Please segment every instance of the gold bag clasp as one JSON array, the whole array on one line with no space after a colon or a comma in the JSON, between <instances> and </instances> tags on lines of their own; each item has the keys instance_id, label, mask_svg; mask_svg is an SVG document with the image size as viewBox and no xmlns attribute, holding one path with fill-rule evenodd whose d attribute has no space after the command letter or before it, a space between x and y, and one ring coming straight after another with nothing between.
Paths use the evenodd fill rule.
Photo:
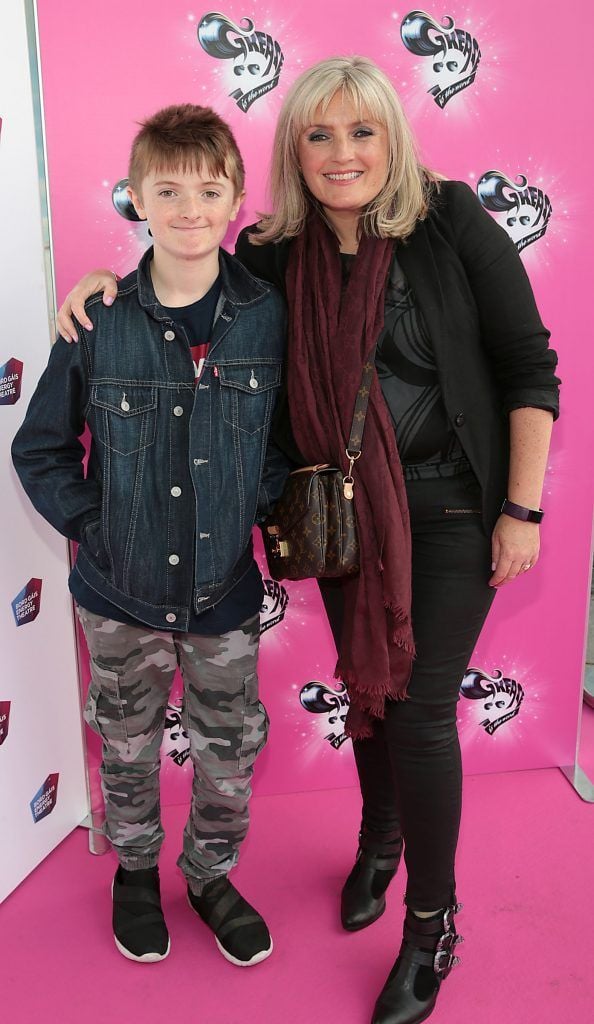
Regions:
<instances>
[{"instance_id":1,"label":"gold bag clasp","mask_svg":"<svg viewBox=\"0 0 594 1024\"><path fill-rule=\"evenodd\" d=\"M278 525L267 526L267 533L274 538L274 543L271 550L274 556L283 558L289 556L289 546L287 542L279 539L280 529Z\"/></svg>"}]
</instances>

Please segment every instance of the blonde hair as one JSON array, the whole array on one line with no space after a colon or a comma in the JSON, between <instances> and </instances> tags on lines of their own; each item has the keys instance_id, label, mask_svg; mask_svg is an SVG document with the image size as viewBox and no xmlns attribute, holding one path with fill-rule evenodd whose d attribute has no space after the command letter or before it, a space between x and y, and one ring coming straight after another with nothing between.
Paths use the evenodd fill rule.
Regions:
<instances>
[{"instance_id":1,"label":"blonde hair","mask_svg":"<svg viewBox=\"0 0 594 1024\"><path fill-rule=\"evenodd\" d=\"M234 187L236 196L243 192L245 176L244 164L235 139L229 125L210 108L189 104L170 106L162 109L140 124L140 129L133 141L129 161L128 177L130 186L140 195L143 180L150 173L200 171L204 165L210 175L229 178Z\"/></svg>"},{"instance_id":2,"label":"blonde hair","mask_svg":"<svg viewBox=\"0 0 594 1024\"><path fill-rule=\"evenodd\" d=\"M388 174L384 186L362 212L360 226L363 233L382 238L405 238L412 232L418 220L424 218L428 211L431 186L442 177L426 168L419 162L415 140L398 97L389 79L372 60L360 56L331 58L317 63L298 78L287 95L280 112L274 139L269 188L274 212L262 215L257 234L249 236L255 244L295 237L303 230L308 212L313 207L321 208L304 183L299 167L298 140L305 128L312 123L318 107L324 113L338 91L353 104L362 120L368 117L385 127L388 141Z\"/></svg>"}]
</instances>

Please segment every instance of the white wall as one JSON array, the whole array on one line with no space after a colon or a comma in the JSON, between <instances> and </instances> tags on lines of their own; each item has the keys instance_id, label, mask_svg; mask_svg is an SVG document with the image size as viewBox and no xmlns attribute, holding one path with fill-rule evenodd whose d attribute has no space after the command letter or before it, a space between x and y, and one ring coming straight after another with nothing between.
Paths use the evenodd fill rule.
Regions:
<instances>
[{"instance_id":1,"label":"white wall","mask_svg":"<svg viewBox=\"0 0 594 1024\"><path fill-rule=\"evenodd\" d=\"M0 901L87 815L87 803L74 636L70 598L67 589L68 561L67 544L33 510L21 489L10 462L10 443L24 416L30 396L47 360L52 335L45 270L44 223L41 206L25 5L24 0L3 0L0 10L0 306L0 368L13 359L23 364L21 396L15 401L20 380L10 381L11 373L0 372L0 507L2 511L2 570L0 574L0 634L3 652L0 663ZM37 616L17 626L12 603L31 580L42 581L31 589L40 593ZM39 794L47 780L50 797ZM20 604L21 615L31 605Z\"/></svg>"}]
</instances>

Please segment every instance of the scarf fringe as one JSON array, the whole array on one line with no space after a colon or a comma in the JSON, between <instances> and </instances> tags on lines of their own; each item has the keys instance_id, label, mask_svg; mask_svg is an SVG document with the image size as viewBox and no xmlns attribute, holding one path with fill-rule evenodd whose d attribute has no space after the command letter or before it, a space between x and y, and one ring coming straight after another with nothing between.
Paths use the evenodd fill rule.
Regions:
<instances>
[{"instance_id":1,"label":"scarf fringe","mask_svg":"<svg viewBox=\"0 0 594 1024\"><path fill-rule=\"evenodd\" d=\"M416 648L413 640L405 636L400 636L395 632L390 638L391 642L396 646L412 656L414 658L416 655Z\"/></svg>"},{"instance_id":2,"label":"scarf fringe","mask_svg":"<svg viewBox=\"0 0 594 1024\"><path fill-rule=\"evenodd\" d=\"M395 695L390 693L385 694L381 704L368 709L359 704L351 703L347 715L345 726L345 734L353 740L362 740L373 737L373 724L375 720L383 720L385 716L385 704L387 699L397 700L403 700L407 698L406 690Z\"/></svg>"},{"instance_id":3,"label":"scarf fringe","mask_svg":"<svg viewBox=\"0 0 594 1024\"><path fill-rule=\"evenodd\" d=\"M399 605L389 601L384 601L384 609L392 614L398 622L408 623L408 613Z\"/></svg>"},{"instance_id":4,"label":"scarf fringe","mask_svg":"<svg viewBox=\"0 0 594 1024\"><path fill-rule=\"evenodd\" d=\"M356 698L351 698L351 703L356 703L359 708L373 717L384 718L385 699L399 700L406 698L406 691L408 684L408 678L404 685L394 690L394 683L389 679L385 681L366 686L359 681L357 682L355 674L350 670L342 670L338 662L333 678L342 680L346 686L348 691L356 688Z\"/></svg>"},{"instance_id":5,"label":"scarf fringe","mask_svg":"<svg viewBox=\"0 0 594 1024\"><path fill-rule=\"evenodd\" d=\"M384 602L384 607L386 611L393 615L396 621L395 627L389 638L390 642L404 651L414 657L416 652L408 615L401 607L389 602Z\"/></svg>"},{"instance_id":6,"label":"scarf fringe","mask_svg":"<svg viewBox=\"0 0 594 1024\"><path fill-rule=\"evenodd\" d=\"M349 724L347 715L347 721L345 724L345 734L352 740L359 740L368 739L373 736L373 729L371 719L358 721L356 724Z\"/></svg>"},{"instance_id":7,"label":"scarf fringe","mask_svg":"<svg viewBox=\"0 0 594 1024\"><path fill-rule=\"evenodd\" d=\"M409 676L403 686L395 691L391 679L384 681L380 684L375 683L372 688L357 684L356 691L352 684L356 677L352 670L342 670L339 661L336 666L334 677L343 681L352 696L345 724L345 734L353 740L361 740L372 737L374 720L383 720L385 716L385 706L387 700L406 700Z\"/></svg>"}]
</instances>

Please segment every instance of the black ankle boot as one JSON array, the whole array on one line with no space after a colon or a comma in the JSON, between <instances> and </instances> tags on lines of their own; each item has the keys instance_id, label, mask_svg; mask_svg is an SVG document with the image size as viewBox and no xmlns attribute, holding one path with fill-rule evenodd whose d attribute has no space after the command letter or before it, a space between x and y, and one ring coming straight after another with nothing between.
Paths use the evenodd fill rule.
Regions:
<instances>
[{"instance_id":1,"label":"black ankle boot","mask_svg":"<svg viewBox=\"0 0 594 1024\"><path fill-rule=\"evenodd\" d=\"M360 843L355 864L346 881L341 894L341 919L343 927L349 931L355 931L365 928L379 918L384 912L386 904L385 893L398 867L402 851L402 839L398 833L369 833L364 828L360 834Z\"/></svg>"},{"instance_id":2,"label":"black ankle boot","mask_svg":"<svg viewBox=\"0 0 594 1024\"><path fill-rule=\"evenodd\" d=\"M398 957L376 1004L371 1024L420 1024L428 1018L434 1009L441 983L459 961L453 952L456 944L463 941L461 936L457 935L454 923L454 913L462 908L458 903L429 918L419 918L410 909L406 912L403 940Z\"/></svg>"}]
</instances>

